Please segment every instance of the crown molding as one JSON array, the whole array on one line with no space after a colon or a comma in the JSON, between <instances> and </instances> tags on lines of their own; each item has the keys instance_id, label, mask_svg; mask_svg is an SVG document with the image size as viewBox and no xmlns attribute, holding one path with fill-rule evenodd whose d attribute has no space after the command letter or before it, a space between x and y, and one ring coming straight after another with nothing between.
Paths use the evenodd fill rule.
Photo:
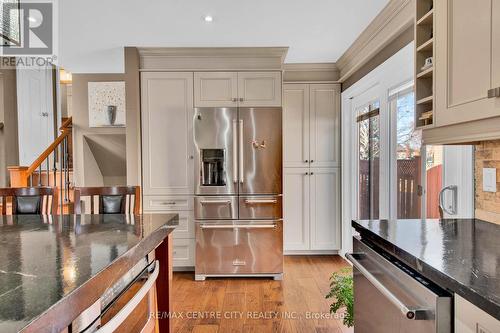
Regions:
<instances>
[{"instance_id":1,"label":"crown molding","mask_svg":"<svg viewBox=\"0 0 500 333\"><path fill-rule=\"evenodd\" d=\"M187 70L254 70L282 70L284 61L288 51L288 47L183 47L179 48L157 47L140 47L138 50L140 58L140 70L172 70L176 71Z\"/></svg>"},{"instance_id":2,"label":"crown molding","mask_svg":"<svg viewBox=\"0 0 500 333\"><path fill-rule=\"evenodd\" d=\"M293 63L289 64L285 64L284 69L283 82L289 82L334 82L338 81L339 77L339 70L336 63Z\"/></svg>"},{"instance_id":3,"label":"crown molding","mask_svg":"<svg viewBox=\"0 0 500 333\"><path fill-rule=\"evenodd\" d=\"M340 57L336 63L340 71L340 81L343 82L372 58L385 47L413 24L415 15L415 0L391 0L352 44L346 52Z\"/></svg>"}]
</instances>

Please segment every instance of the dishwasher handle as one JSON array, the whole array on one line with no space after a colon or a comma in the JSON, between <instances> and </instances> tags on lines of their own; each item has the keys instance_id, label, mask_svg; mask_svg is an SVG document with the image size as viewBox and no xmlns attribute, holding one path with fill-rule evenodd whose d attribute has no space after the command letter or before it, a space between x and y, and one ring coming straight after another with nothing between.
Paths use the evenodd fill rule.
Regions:
<instances>
[{"instance_id":1,"label":"dishwasher handle","mask_svg":"<svg viewBox=\"0 0 500 333\"><path fill-rule=\"evenodd\" d=\"M155 265L154 270L148 278L144 284L139 290L132 298L114 317L96 331L96 333L104 333L113 332L126 320L148 293L154 285L158 277L159 273L159 262L155 260Z\"/></svg>"},{"instance_id":2,"label":"dishwasher handle","mask_svg":"<svg viewBox=\"0 0 500 333\"><path fill-rule=\"evenodd\" d=\"M427 319L428 311L423 309L410 309L389 290L373 275L365 268L364 269L363 265L353 256L361 254L351 254L347 253L346 257L361 274L383 295L392 303L398 308L407 319L418 320L423 320Z\"/></svg>"}]
</instances>

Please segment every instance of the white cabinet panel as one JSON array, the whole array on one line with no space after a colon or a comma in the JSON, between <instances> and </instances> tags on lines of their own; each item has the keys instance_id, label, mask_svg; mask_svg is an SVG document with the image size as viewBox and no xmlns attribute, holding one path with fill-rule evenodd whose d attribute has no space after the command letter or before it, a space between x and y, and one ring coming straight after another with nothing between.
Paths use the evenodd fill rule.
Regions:
<instances>
[{"instance_id":1,"label":"white cabinet panel","mask_svg":"<svg viewBox=\"0 0 500 333\"><path fill-rule=\"evenodd\" d=\"M195 262L195 239L173 239L173 267L190 267L194 266Z\"/></svg>"},{"instance_id":2,"label":"white cabinet panel","mask_svg":"<svg viewBox=\"0 0 500 333\"><path fill-rule=\"evenodd\" d=\"M498 98L488 98L488 90L495 87L500 81L496 73L500 62L499 58L498 43L499 36L497 18L500 14L495 9L498 5L496 0L481 0L477 1L463 0L435 1L435 51L436 55L435 64L436 69L435 74L435 119L437 127L500 116L500 103Z\"/></svg>"},{"instance_id":3,"label":"white cabinet panel","mask_svg":"<svg viewBox=\"0 0 500 333\"><path fill-rule=\"evenodd\" d=\"M311 250L340 250L340 200L339 196L340 190L340 169L311 169L309 177L310 179L310 202L311 246Z\"/></svg>"},{"instance_id":4,"label":"white cabinet panel","mask_svg":"<svg viewBox=\"0 0 500 333\"><path fill-rule=\"evenodd\" d=\"M308 168L288 168L284 170L284 200L283 204L284 214L284 247L285 251L305 250L309 250L309 185L310 177L305 173L309 173Z\"/></svg>"},{"instance_id":5,"label":"white cabinet panel","mask_svg":"<svg viewBox=\"0 0 500 333\"><path fill-rule=\"evenodd\" d=\"M340 125L340 85L336 84L315 84L310 86L310 153L311 167L338 167L339 163L340 137L339 133Z\"/></svg>"},{"instance_id":6,"label":"white cabinet panel","mask_svg":"<svg viewBox=\"0 0 500 333\"><path fill-rule=\"evenodd\" d=\"M196 72L194 75L194 85L195 107L234 107L238 105L237 99L238 97L238 74L235 72Z\"/></svg>"},{"instance_id":7,"label":"white cabinet panel","mask_svg":"<svg viewBox=\"0 0 500 333\"><path fill-rule=\"evenodd\" d=\"M274 106L278 107L282 105L282 91L281 72L238 72L238 88L239 106L244 107L255 107Z\"/></svg>"},{"instance_id":8,"label":"white cabinet panel","mask_svg":"<svg viewBox=\"0 0 500 333\"><path fill-rule=\"evenodd\" d=\"M195 237L194 226L194 211L179 211L172 213L177 213L179 216L179 225L175 229L172 236L176 239L191 239Z\"/></svg>"},{"instance_id":9,"label":"white cabinet panel","mask_svg":"<svg viewBox=\"0 0 500 333\"><path fill-rule=\"evenodd\" d=\"M490 315L474 305L463 298L455 294L455 333L489 333L500 332L500 321L499 321Z\"/></svg>"},{"instance_id":10,"label":"white cabinet panel","mask_svg":"<svg viewBox=\"0 0 500 333\"><path fill-rule=\"evenodd\" d=\"M283 125L283 161L284 167L308 167L309 155L309 84L286 84L284 88Z\"/></svg>"},{"instance_id":11,"label":"white cabinet panel","mask_svg":"<svg viewBox=\"0 0 500 333\"><path fill-rule=\"evenodd\" d=\"M143 191L145 195L160 194L190 194L194 193L193 182L193 141L192 128L193 106L193 73L154 73L141 73L142 102L143 174Z\"/></svg>"}]
</instances>

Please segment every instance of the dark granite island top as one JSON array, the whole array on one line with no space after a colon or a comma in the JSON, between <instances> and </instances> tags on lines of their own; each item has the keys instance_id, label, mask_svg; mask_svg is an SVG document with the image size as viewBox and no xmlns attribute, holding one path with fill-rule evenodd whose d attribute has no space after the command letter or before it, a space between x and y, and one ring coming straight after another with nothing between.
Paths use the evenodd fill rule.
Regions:
<instances>
[{"instance_id":1,"label":"dark granite island top","mask_svg":"<svg viewBox=\"0 0 500 333\"><path fill-rule=\"evenodd\" d=\"M163 242L178 224L178 216L174 213L136 216L122 215L76 215L54 216L0 216L0 332L61 332L74 318L100 298L103 292L113 284L142 258Z\"/></svg>"},{"instance_id":2,"label":"dark granite island top","mask_svg":"<svg viewBox=\"0 0 500 333\"><path fill-rule=\"evenodd\" d=\"M459 295L491 315L500 321L500 226L490 223L475 219L445 219L443 220L387 220L353 221L352 225L361 235L362 239L371 241L421 274L438 285Z\"/></svg>"}]
</instances>

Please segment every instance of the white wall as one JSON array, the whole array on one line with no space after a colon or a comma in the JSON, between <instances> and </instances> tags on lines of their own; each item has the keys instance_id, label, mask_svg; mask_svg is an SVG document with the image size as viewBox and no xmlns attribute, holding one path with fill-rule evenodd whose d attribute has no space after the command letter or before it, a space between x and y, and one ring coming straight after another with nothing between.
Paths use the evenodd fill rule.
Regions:
<instances>
[{"instance_id":1,"label":"white wall","mask_svg":"<svg viewBox=\"0 0 500 333\"><path fill-rule=\"evenodd\" d=\"M122 73L124 69L123 46L148 46L169 47L192 46L206 47L223 46L289 46L290 50L286 62L323 62L336 61L388 2L388 0L311 0L254 0L250 1L220 0L149 0L145 1L131 0L59 0L61 65L73 73ZM209 13L215 20L208 25L202 18Z\"/></svg>"},{"instance_id":2,"label":"white wall","mask_svg":"<svg viewBox=\"0 0 500 333\"><path fill-rule=\"evenodd\" d=\"M414 43L412 42L342 93L342 199L342 255L352 250L352 232L351 221L357 217L356 178L357 151L354 147L357 133L355 117L352 110L353 100L369 91L371 95L380 100L380 124L381 140L380 173L380 219L389 219L390 181L389 173L390 167L390 145L390 136L385 134L390 133L390 120L388 99L390 90L414 78Z\"/></svg>"}]
</instances>

